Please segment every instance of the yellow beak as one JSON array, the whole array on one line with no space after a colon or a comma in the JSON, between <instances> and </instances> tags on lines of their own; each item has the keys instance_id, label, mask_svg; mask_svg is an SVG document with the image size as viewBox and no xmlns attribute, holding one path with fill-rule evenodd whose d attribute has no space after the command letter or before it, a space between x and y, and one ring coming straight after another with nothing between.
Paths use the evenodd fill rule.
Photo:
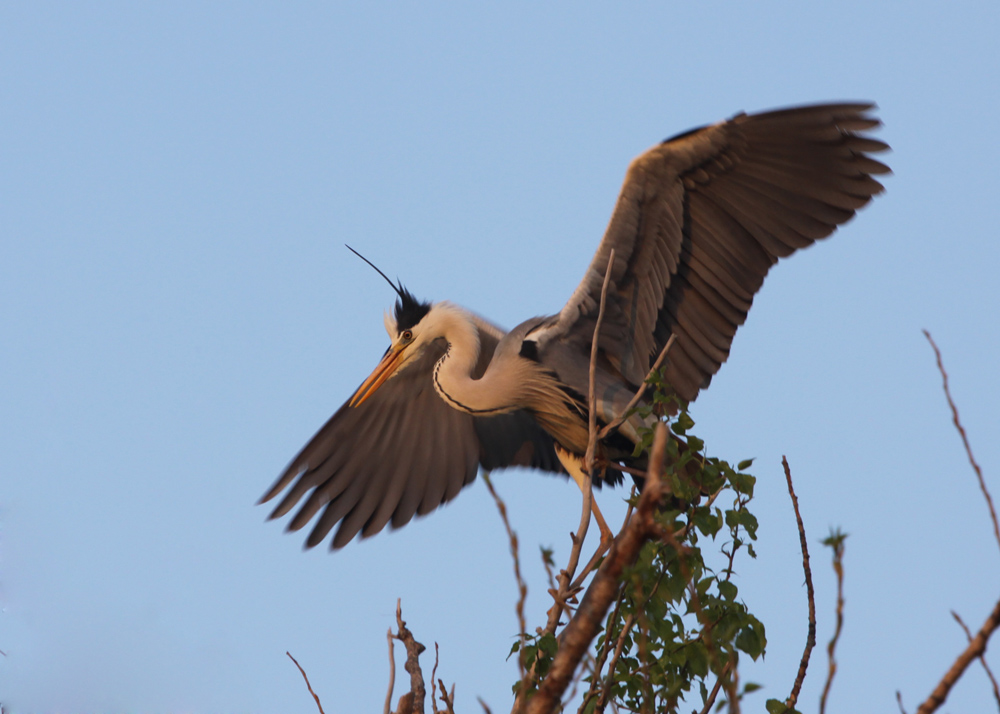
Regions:
<instances>
[{"instance_id":1,"label":"yellow beak","mask_svg":"<svg viewBox=\"0 0 1000 714\"><path fill-rule=\"evenodd\" d=\"M402 362L403 348L394 347L389 350L369 377L362 383L349 402L349 406L355 407L360 405L373 395L382 384L392 376Z\"/></svg>"}]
</instances>

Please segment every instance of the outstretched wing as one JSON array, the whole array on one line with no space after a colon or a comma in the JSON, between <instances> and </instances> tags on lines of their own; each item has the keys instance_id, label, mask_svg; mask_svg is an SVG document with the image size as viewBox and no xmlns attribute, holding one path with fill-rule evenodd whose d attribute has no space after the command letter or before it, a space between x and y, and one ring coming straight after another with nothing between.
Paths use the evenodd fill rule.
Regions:
<instances>
[{"instance_id":1,"label":"outstretched wing","mask_svg":"<svg viewBox=\"0 0 1000 714\"><path fill-rule=\"evenodd\" d=\"M445 350L444 341L429 348L411 365L397 373L359 407L342 406L295 457L260 501L264 503L289 488L269 518L285 516L305 497L305 501L287 527L297 531L320 514L308 538L307 547L316 546L339 523L331 547L341 548L360 532L362 537L373 535L390 523L395 529L451 500L463 487L474 480L480 464L489 469L518 465L561 471L551 439L526 412L514 412L486 418L477 418L449 407L434 390L431 377L433 367ZM478 374L483 374L502 332L482 321L479 328L482 345Z\"/></svg>"},{"instance_id":2,"label":"outstretched wing","mask_svg":"<svg viewBox=\"0 0 1000 714\"><path fill-rule=\"evenodd\" d=\"M872 175L889 173L888 167L868 155L889 146L862 133L881 124L868 113L875 105L858 103L801 107L752 115L740 114L730 120L675 136L632 161L607 230L586 275L558 317L557 334L590 344L611 249L616 251L599 346L627 380L639 385L671 334L678 335L667 359L666 380L684 400L693 400L728 357L731 343L770 267L779 259L830 234L884 188Z\"/></svg>"}]
</instances>

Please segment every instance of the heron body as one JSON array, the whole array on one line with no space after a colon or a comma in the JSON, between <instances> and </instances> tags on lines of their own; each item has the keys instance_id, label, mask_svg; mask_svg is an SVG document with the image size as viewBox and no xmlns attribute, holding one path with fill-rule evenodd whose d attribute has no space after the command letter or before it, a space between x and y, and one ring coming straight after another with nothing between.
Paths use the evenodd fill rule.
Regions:
<instances>
[{"instance_id":1,"label":"heron body","mask_svg":"<svg viewBox=\"0 0 1000 714\"><path fill-rule=\"evenodd\" d=\"M588 444L590 354L606 271L609 282L595 368L595 406L599 423L608 423L622 413L671 335L675 341L664 361L665 382L680 399L692 402L728 357L730 345L771 265L833 232L883 188L873 176L890 172L869 154L889 148L862 133L879 125L867 103L810 106L737 117L673 137L643 153L630 164L607 230L581 283L559 314L529 319L507 333L467 310L447 302L423 303L398 284L395 311L384 319L391 344L375 371L290 463L261 501L286 493L270 517L284 516L306 498L288 526L297 531L319 514L306 546L317 545L338 525L331 547L342 547L356 535L370 536L390 524L394 529L450 500L483 469L528 466L552 472L576 471ZM615 463L628 464L644 420L634 414L599 445L599 455L608 465L600 479L614 484L623 478Z\"/></svg>"}]
</instances>

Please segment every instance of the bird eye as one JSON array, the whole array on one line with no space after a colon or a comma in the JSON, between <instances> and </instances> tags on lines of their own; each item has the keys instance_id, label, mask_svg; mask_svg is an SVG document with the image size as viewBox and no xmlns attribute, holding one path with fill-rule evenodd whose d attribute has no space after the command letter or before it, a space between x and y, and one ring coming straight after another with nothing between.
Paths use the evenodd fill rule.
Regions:
<instances>
[{"instance_id":1,"label":"bird eye","mask_svg":"<svg viewBox=\"0 0 1000 714\"><path fill-rule=\"evenodd\" d=\"M412 331L410 330L404 330L402 334L402 338L407 341L412 340L413 336Z\"/></svg>"}]
</instances>

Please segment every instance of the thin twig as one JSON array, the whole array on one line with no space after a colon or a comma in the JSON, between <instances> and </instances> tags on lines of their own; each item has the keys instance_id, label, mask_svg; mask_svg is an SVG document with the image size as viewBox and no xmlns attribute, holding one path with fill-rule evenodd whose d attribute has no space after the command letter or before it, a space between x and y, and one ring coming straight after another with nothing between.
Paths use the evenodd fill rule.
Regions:
<instances>
[{"instance_id":1,"label":"thin twig","mask_svg":"<svg viewBox=\"0 0 1000 714\"><path fill-rule=\"evenodd\" d=\"M898 706L900 710L901 714L907 714L903 704L901 693L898 689L896 692L896 698Z\"/></svg>"},{"instance_id":2,"label":"thin twig","mask_svg":"<svg viewBox=\"0 0 1000 714\"><path fill-rule=\"evenodd\" d=\"M808 625L807 640L800 664L797 676L790 694L785 703L789 709L794 709L806 674L811 653L816 641L816 619L813 582L812 582L807 541L796 495L794 491L791 472L786 458L783 454L782 461L789 493L792 502L798 528L803 559L803 566L807 590L808 608Z\"/></svg>"},{"instance_id":3,"label":"thin twig","mask_svg":"<svg viewBox=\"0 0 1000 714\"><path fill-rule=\"evenodd\" d=\"M729 664L733 665L728 678L724 682L724 686L726 690L729 707L729 714L740 714L740 697L738 693L739 675L735 666L736 652L734 651L731 656Z\"/></svg>"},{"instance_id":4,"label":"thin twig","mask_svg":"<svg viewBox=\"0 0 1000 714\"><path fill-rule=\"evenodd\" d=\"M614 682L614 674L617 663L620 658L624 648L624 642L635 622L635 614L630 614L624 623L621 631L616 641L614 653L608 664L608 673L596 707L596 711L600 712L604 710L607 705Z\"/></svg>"},{"instance_id":5,"label":"thin twig","mask_svg":"<svg viewBox=\"0 0 1000 714\"><path fill-rule=\"evenodd\" d=\"M602 286L600 301L591 347L589 373L589 440L584 463L585 471L593 475L597 439L596 418L596 363L599 344L600 330L604 317L607 293L615 256L615 252L613 248L610 252L609 259Z\"/></svg>"},{"instance_id":6,"label":"thin twig","mask_svg":"<svg viewBox=\"0 0 1000 714\"><path fill-rule=\"evenodd\" d=\"M439 681L436 676L436 674L439 662L439 652L438 643L435 641L435 658L431 679L432 689L431 696L432 710L433 714L439 714L439 711L437 707L435 696L435 683ZM446 694L442 681L441 686L443 695Z\"/></svg>"},{"instance_id":7,"label":"thin twig","mask_svg":"<svg viewBox=\"0 0 1000 714\"><path fill-rule=\"evenodd\" d=\"M843 575L844 536L831 535L829 542L834 551L833 566L837 579L836 623L834 634L827 647L828 659L828 676L821 696L819 713L824 714L827 699L837 668L835 657L835 649L841 633L843 622L844 599L843 594Z\"/></svg>"},{"instance_id":8,"label":"thin twig","mask_svg":"<svg viewBox=\"0 0 1000 714\"><path fill-rule=\"evenodd\" d=\"M500 497L493 486L488 472L483 472L483 479L496 504L508 536L513 562L515 576L519 594L516 606L516 613L518 621L520 643L518 661L520 676L523 682L527 674L524 666L526 627L526 621L524 613L525 602L527 593L527 587L522 577L519 562L519 550L517 534L512 529L508 519L506 505Z\"/></svg>"},{"instance_id":9,"label":"thin twig","mask_svg":"<svg viewBox=\"0 0 1000 714\"><path fill-rule=\"evenodd\" d=\"M953 422L961 437L969 460L976 474L983 495L987 503L992 521L995 536L998 546L1000 546L1000 526L991 496L987 487L980 467L974 457L965 431L960 421L958 410L951 396L949 386L947 373L944 368L940 351L927 329L922 331L931 345L936 357L937 365L942 377L944 390L953 418Z\"/></svg>"},{"instance_id":10,"label":"thin twig","mask_svg":"<svg viewBox=\"0 0 1000 714\"><path fill-rule=\"evenodd\" d=\"M722 671L717 678L714 686L704 704L703 708L699 714L707 714L711 710L722 687L724 681L728 681L728 677L729 671L732 665L732 659L725 664Z\"/></svg>"},{"instance_id":11,"label":"thin twig","mask_svg":"<svg viewBox=\"0 0 1000 714\"><path fill-rule=\"evenodd\" d=\"M951 688L959 679L970 662L983 654L990 636L1000 625L1000 601L998 601L983 625L964 651L959 656L928 698L917 710L917 714L929 714L937 709L945 700Z\"/></svg>"},{"instance_id":12,"label":"thin twig","mask_svg":"<svg viewBox=\"0 0 1000 714\"><path fill-rule=\"evenodd\" d=\"M558 575L557 580L559 587L553 594L554 603L548 612L548 618L543 633L554 634L563 612L568 611L567 601L575 595L577 591L572 585L573 577L578 566L581 550L590 524L593 500L593 474L597 443L596 412L596 361L599 348L600 330L605 312L607 293L616 251L612 249L603 281L598 313L592 338L589 367L589 386L588 445L584 460L584 481L581 487L583 494L583 504L580 524L575 535L571 535L572 545L567 565ZM596 554L590 559L589 567L600 557ZM519 701L515 703L515 711L521 702ZM603 546L604 534L602 531L602 543L599 547ZM518 700L522 699L519 693Z\"/></svg>"},{"instance_id":13,"label":"thin twig","mask_svg":"<svg viewBox=\"0 0 1000 714\"><path fill-rule=\"evenodd\" d=\"M676 338L676 332L670 336L650 370L642 384L622 412L599 432L598 436L598 440L606 438L609 434L620 426L628 417L632 409L636 407L649 385L650 381L661 365Z\"/></svg>"},{"instance_id":14,"label":"thin twig","mask_svg":"<svg viewBox=\"0 0 1000 714\"><path fill-rule=\"evenodd\" d=\"M309 692L313 697L321 714L325 714L319 698L313 690L309 681L307 674L294 657L286 650L286 655L290 658L299 670L305 680Z\"/></svg>"},{"instance_id":15,"label":"thin twig","mask_svg":"<svg viewBox=\"0 0 1000 714\"><path fill-rule=\"evenodd\" d=\"M591 684L581 703L578 714L583 714L588 702L592 697L597 696L597 690L601 680L600 676L609 652L613 630L613 623L617 623L624 597L624 588L619 588L618 595L613 612L607 619L603 644L600 649L600 653L595 663ZM608 672L613 672L613 665ZM629 512L633 509L630 503ZM599 704L597 711L601 711Z\"/></svg>"},{"instance_id":16,"label":"thin twig","mask_svg":"<svg viewBox=\"0 0 1000 714\"><path fill-rule=\"evenodd\" d=\"M390 678L384 706L383 714L392 714L391 705L392 695L394 690L395 674L394 645L392 631L390 627L387 631L387 636L389 653L390 671Z\"/></svg>"},{"instance_id":17,"label":"thin twig","mask_svg":"<svg viewBox=\"0 0 1000 714\"><path fill-rule=\"evenodd\" d=\"M978 657L991 683L994 695L998 706L998 710L1000 710L1000 688L997 681L983 655L981 653ZM966 635L969 642L972 642L972 634L960 616L954 611L950 612L954 618L962 628Z\"/></svg>"},{"instance_id":18,"label":"thin twig","mask_svg":"<svg viewBox=\"0 0 1000 714\"><path fill-rule=\"evenodd\" d=\"M454 707L454 683L450 695L447 691L445 686L443 680L437 680L441 690L441 699L447 708L447 714L455 714ZM434 711L437 711L436 706Z\"/></svg>"}]
</instances>

